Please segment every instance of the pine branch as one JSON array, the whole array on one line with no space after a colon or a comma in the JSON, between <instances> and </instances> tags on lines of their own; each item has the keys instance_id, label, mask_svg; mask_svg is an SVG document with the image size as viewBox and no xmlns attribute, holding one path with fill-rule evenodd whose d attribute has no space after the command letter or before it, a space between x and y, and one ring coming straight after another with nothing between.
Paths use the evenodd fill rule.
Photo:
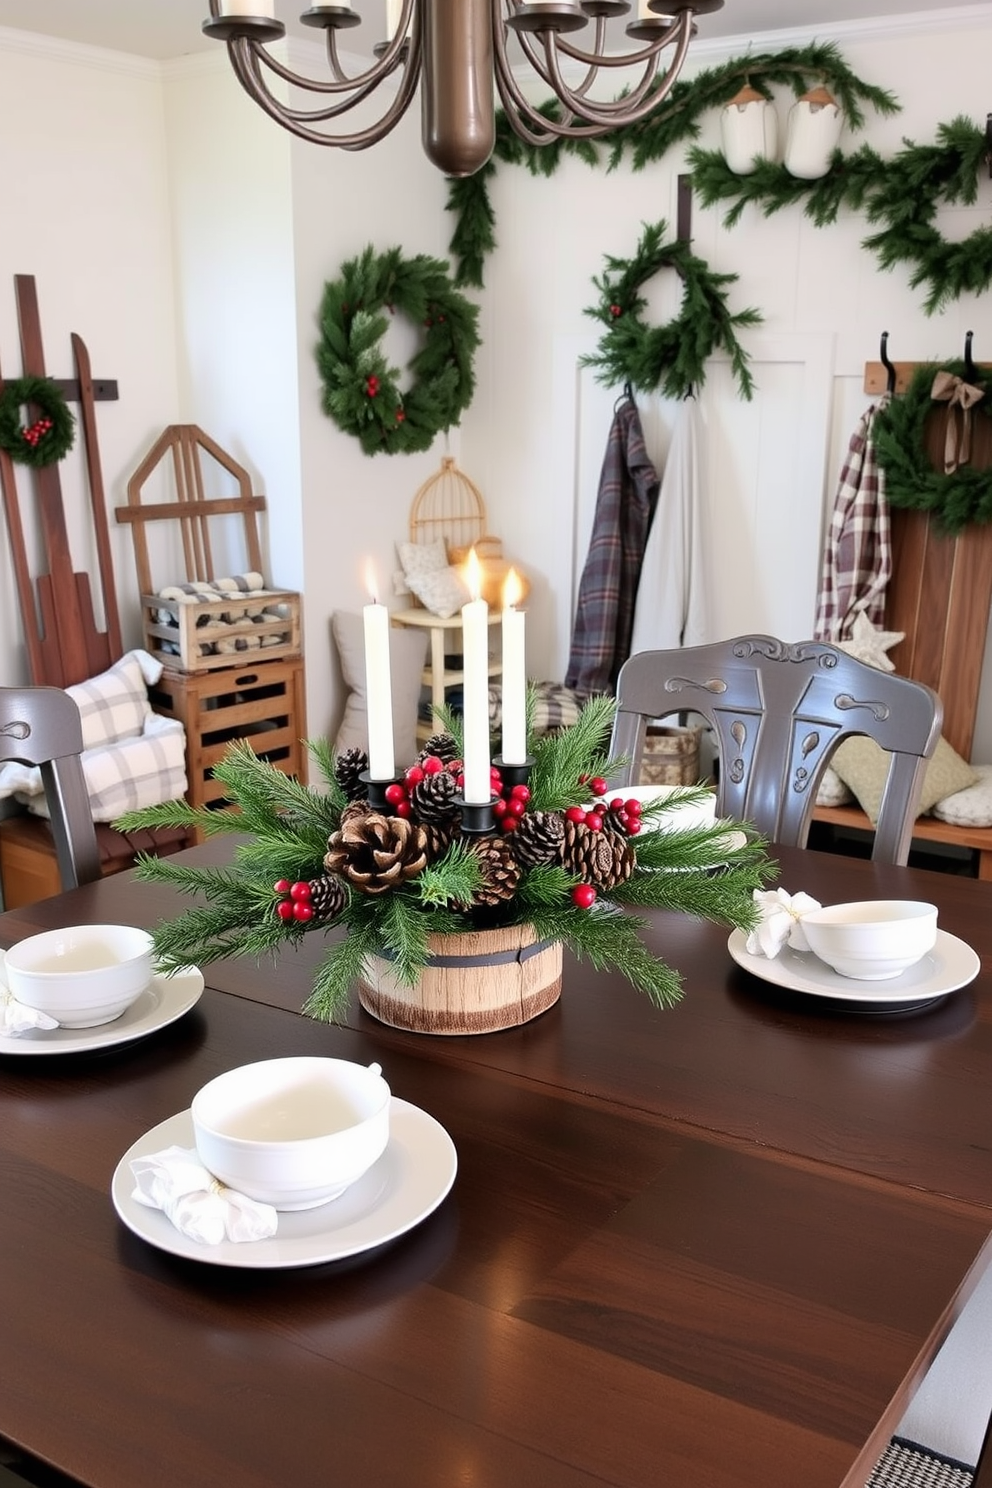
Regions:
<instances>
[{"instance_id":1,"label":"pine branch","mask_svg":"<svg viewBox=\"0 0 992 1488\"><path fill-rule=\"evenodd\" d=\"M118 832L127 833L148 829L180 827L195 828L210 836L226 833L244 833L244 824L236 812L202 807L191 807L183 798L128 812L115 820L114 827Z\"/></svg>"},{"instance_id":2,"label":"pine branch","mask_svg":"<svg viewBox=\"0 0 992 1488\"><path fill-rule=\"evenodd\" d=\"M678 974L647 951L638 935L644 922L606 906L591 912L579 910L536 911L533 921L535 931L541 940L563 940L578 959L587 959L596 970L616 969L638 990L646 993L655 1005L665 1007L673 1005L681 998L681 982Z\"/></svg>"},{"instance_id":3,"label":"pine branch","mask_svg":"<svg viewBox=\"0 0 992 1488\"><path fill-rule=\"evenodd\" d=\"M580 775L608 777L614 764L607 753L615 707L614 699L607 697L595 697L585 704L574 726L561 734L546 737L537 744L530 782L532 810L562 810L590 795L579 782Z\"/></svg>"}]
</instances>

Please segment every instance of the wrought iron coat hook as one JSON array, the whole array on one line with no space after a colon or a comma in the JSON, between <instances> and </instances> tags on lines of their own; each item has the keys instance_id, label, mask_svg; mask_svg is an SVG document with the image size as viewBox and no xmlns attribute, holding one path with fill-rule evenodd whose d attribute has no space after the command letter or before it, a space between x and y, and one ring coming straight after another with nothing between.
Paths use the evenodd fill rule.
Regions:
<instances>
[{"instance_id":1,"label":"wrought iron coat hook","mask_svg":"<svg viewBox=\"0 0 992 1488\"><path fill-rule=\"evenodd\" d=\"M964 361L965 381L971 384L975 383L977 379L977 369L972 355L973 331L969 330L966 334L965 340Z\"/></svg>"},{"instance_id":2,"label":"wrought iron coat hook","mask_svg":"<svg viewBox=\"0 0 992 1488\"><path fill-rule=\"evenodd\" d=\"M897 375L895 366L890 360L888 354L888 338L890 334L886 331L882 331L880 342L880 360L887 373L887 386L886 390L889 395L893 395L896 388L896 379Z\"/></svg>"}]
</instances>

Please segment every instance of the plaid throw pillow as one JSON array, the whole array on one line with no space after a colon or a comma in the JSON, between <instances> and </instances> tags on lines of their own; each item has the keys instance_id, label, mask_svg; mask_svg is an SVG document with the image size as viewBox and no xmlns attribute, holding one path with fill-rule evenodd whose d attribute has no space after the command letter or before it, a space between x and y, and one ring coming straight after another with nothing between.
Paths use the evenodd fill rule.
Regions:
<instances>
[{"instance_id":1,"label":"plaid throw pillow","mask_svg":"<svg viewBox=\"0 0 992 1488\"><path fill-rule=\"evenodd\" d=\"M90 680L66 689L79 708L82 725L84 751L141 734L151 710L147 695L147 683L157 681L163 666L146 652L136 650L128 653L105 672Z\"/></svg>"}]
</instances>

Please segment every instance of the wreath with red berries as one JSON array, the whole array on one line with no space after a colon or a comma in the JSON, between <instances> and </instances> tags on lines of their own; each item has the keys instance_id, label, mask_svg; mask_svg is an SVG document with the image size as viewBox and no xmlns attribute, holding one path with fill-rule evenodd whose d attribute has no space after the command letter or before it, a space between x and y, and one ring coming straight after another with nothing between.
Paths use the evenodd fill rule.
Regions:
<instances>
[{"instance_id":1,"label":"wreath with red berries","mask_svg":"<svg viewBox=\"0 0 992 1488\"><path fill-rule=\"evenodd\" d=\"M742 397L750 401L754 387L747 355L736 336L735 328L757 325L763 317L752 307L732 314L727 303L727 287L736 282L737 275L716 273L681 240L664 243L665 220L646 226L633 259L606 258L607 272L593 281L601 296L599 303L584 312L606 326L596 353L581 358L582 364L597 368L597 379L609 386L628 386L646 393L658 392L675 400L690 396L705 383L705 361L718 349L727 354ZM649 326L643 315L647 303L640 291L643 285L665 266L675 269L683 283L682 307L677 317L662 326Z\"/></svg>"},{"instance_id":2,"label":"wreath with red berries","mask_svg":"<svg viewBox=\"0 0 992 1488\"><path fill-rule=\"evenodd\" d=\"M16 462L39 468L56 463L62 459L72 447L75 435L75 420L55 382L49 378L26 377L5 382L0 397L0 445ZM29 425L22 422L22 410L26 407L36 410L38 416Z\"/></svg>"},{"instance_id":3,"label":"wreath with red berries","mask_svg":"<svg viewBox=\"0 0 992 1488\"><path fill-rule=\"evenodd\" d=\"M439 432L458 424L474 393L473 356L479 344L478 308L453 287L445 262L422 254L406 260L398 247L377 254L371 246L344 265L339 278L325 285L320 314L321 336L316 355L323 383L322 407L344 432L357 436L366 455L408 453L428 450ZM401 388L401 372L388 363L381 344L392 314L401 313L424 331L422 345L408 365L409 387Z\"/></svg>"}]
</instances>

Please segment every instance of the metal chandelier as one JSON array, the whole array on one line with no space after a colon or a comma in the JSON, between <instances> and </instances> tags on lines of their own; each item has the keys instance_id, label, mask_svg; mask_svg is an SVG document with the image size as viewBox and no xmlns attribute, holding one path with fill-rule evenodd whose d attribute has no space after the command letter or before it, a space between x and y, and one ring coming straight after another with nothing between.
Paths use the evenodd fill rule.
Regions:
<instances>
[{"instance_id":1,"label":"metal chandelier","mask_svg":"<svg viewBox=\"0 0 992 1488\"><path fill-rule=\"evenodd\" d=\"M344 4L316 4L301 15L303 24L324 30L330 78L320 81L298 75L269 54L264 44L283 37L286 27L274 17L274 0L209 0L211 15L202 28L208 35L226 41L234 73L249 95L281 125L302 139L359 151L383 139L404 115L421 83L423 145L429 159L449 176L469 176L485 165L494 147L496 92L515 133L534 146L562 138L593 138L647 117L662 105L682 69L694 31L693 16L721 9L725 0L638 0L638 16L625 32L639 47L625 54L605 52L607 20L630 11L629 0L387 0L387 38L373 49L377 60L365 70L348 77L338 54L338 33L360 24L362 16ZM530 66L559 101L554 119L526 99L513 73L507 51L508 33L513 31ZM396 73L398 86L389 104L377 122L351 133L332 133L326 126L369 98L381 82ZM601 68L642 68L639 81L608 101L588 96ZM273 95L264 69L294 87L318 95L312 108L295 108ZM565 38L595 21L594 49L585 51ZM562 74L562 60L586 69L580 81L572 88ZM658 74L662 52L671 47L668 69Z\"/></svg>"}]
</instances>

